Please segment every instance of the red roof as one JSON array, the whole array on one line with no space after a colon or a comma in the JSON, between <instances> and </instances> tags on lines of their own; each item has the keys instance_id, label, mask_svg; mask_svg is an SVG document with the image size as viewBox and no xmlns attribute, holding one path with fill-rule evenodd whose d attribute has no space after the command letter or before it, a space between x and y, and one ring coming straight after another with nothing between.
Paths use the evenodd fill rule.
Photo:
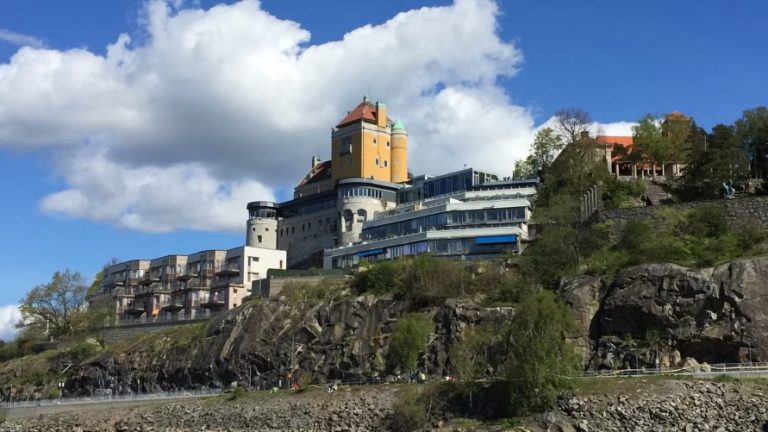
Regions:
<instances>
[{"instance_id":1,"label":"red roof","mask_svg":"<svg viewBox=\"0 0 768 432\"><path fill-rule=\"evenodd\" d=\"M325 161L319 163L309 171L309 172L300 182L297 187L324 180L331 178L331 161Z\"/></svg>"},{"instance_id":2,"label":"red roof","mask_svg":"<svg viewBox=\"0 0 768 432\"><path fill-rule=\"evenodd\" d=\"M599 134L596 138L597 141L606 144L619 144L630 149L633 145L633 136L600 136Z\"/></svg>"},{"instance_id":3,"label":"red roof","mask_svg":"<svg viewBox=\"0 0 768 432\"><path fill-rule=\"evenodd\" d=\"M345 118L340 121L337 127L341 127L361 120L376 123L376 115L377 113L376 106L367 100L365 100L347 114Z\"/></svg>"}]
</instances>

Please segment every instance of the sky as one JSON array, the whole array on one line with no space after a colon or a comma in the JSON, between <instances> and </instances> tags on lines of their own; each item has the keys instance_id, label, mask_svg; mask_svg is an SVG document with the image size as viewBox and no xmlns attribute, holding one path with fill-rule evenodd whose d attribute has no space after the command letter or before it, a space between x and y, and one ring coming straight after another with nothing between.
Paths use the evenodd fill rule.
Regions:
<instances>
[{"instance_id":1,"label":"sky","mask_svg":"<svg viewBox=\"0 0 768 432\"><path fill-rule=\"evenodd\" d=\"M390 116L403 121L409 133L411 171L437 175L467 165L508 175L516 159L523 158L536 131L560 108L579 107L589 112L603 134L629 134L632 122L647 113L685 112L706 128L735 121L745 109L768 104L768 33L768 1L683 0L674 2L638 0L562 0L348 1L272 0L235 2L167 0L27 0L0 2L0 183L4 197L0 222L0 271L5 279L0 294L0 338L11 336L19 298L60 269L78 270L89 280L111 258L124 260L242 245L247 201L285 199L308 168L312 154L328 159L330 128L367 95L387 104Z\"/></svg>"}]
</instances>

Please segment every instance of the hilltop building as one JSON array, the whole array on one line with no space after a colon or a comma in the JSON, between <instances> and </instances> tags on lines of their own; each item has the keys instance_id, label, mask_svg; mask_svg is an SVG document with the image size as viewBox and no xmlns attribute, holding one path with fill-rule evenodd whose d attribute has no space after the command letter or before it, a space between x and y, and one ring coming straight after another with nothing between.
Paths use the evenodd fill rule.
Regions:
<instances>
[{"instance_id":1,"label":"hilltop building","mask_svg":"<svg viewBox=\"0 0 768 432\"><path fill-rule=\"evenodd\" d=\"M536 180L514 182L501 179L496 175L469 168L435 177L423 175L410 178L408 172L408 134L402 122L388 117L385 104L364 100L345 116L331 132L331 159L324 162L313 155L309 172L294 189L294 199L282 203L255 201L248 204L246 245L286 250L288 268L324 267L329 268L346 267L357 264L361 257L371 260L392 258L426 252L448 257L471 258L496 254L504 250L521 251L521 241L527 239L527 222L530 217L530 198L535 192Z\"/></svg>"},{"instance_id":2,"label":"hilltop building","mask_svg":"<svg viewBox=\"0 0 768 432\"><path fill-rule=\"evenodd\" d=\"M361 259L374 260L390 259L427 252L443 257L470 259L492 256L505 251L520 252L528 238L527 224L531 213L531 201L538 179L512 181L490 173L468 168L434 177L423 175L411 177L408 170L408 134L402 122L389 118L385 104L372 102L366 97L331 130L331 159L325 162L313 155L309 170L294 189L293 199L282 203L254 201L247 204L246 245L228 250L207 250L188 255L171 255L149 260L133 260L107 267L102 285L90 299L91 304L106 301L118 316L135 320L193 318L238 306L247 295L260 292L268 269L341 268L357 265Z\"/></svg>"}]
</instances>

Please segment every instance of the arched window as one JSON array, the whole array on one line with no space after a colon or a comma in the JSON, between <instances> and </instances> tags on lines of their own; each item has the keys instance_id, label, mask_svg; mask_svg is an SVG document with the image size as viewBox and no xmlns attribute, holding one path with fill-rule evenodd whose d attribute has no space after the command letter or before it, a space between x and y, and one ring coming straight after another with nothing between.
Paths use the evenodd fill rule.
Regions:
<instances>
[{"instance_id":1,"label":"arched window","mask_svg":"<svg viewBox=\"0 0 768 432\"><path fill-rule=\"evenodd\" d=\"M367 211L363 209L358 209L357 212L357 222L360 223L365 222L367 219Z\"/></svg>"},{"instance_id":2,"label":"arched window","mask_svg":"<svg viewBox=\"0 0 768 432\"><path fill-rule=\"evenodd\" d=\"M343 226L344 228L344 232L347 232L352 231L353 224L354 220L354 216L352 211L349 209L345 209L343 212L342 217L344 222Z\"/></svg>"}]
</instances>

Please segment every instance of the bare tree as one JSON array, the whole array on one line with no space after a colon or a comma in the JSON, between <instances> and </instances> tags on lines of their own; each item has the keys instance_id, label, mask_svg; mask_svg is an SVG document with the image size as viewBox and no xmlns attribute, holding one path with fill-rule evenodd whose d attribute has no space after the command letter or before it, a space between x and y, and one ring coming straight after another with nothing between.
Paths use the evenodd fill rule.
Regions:
<instances>
[{"instance_id":1,"label":"bare tree","mask_svg":"<svg viewBox=\"0 0 768 432\"><path fill-rule=\"evenodd\" d=\"M593 122L589 114L580 108L568 108L559 110L555 113L556 121L552 127L562 138L568 144L572 144L579 140L582 133L588 131L590 126Z\"/></svg>"}]
</instances>

